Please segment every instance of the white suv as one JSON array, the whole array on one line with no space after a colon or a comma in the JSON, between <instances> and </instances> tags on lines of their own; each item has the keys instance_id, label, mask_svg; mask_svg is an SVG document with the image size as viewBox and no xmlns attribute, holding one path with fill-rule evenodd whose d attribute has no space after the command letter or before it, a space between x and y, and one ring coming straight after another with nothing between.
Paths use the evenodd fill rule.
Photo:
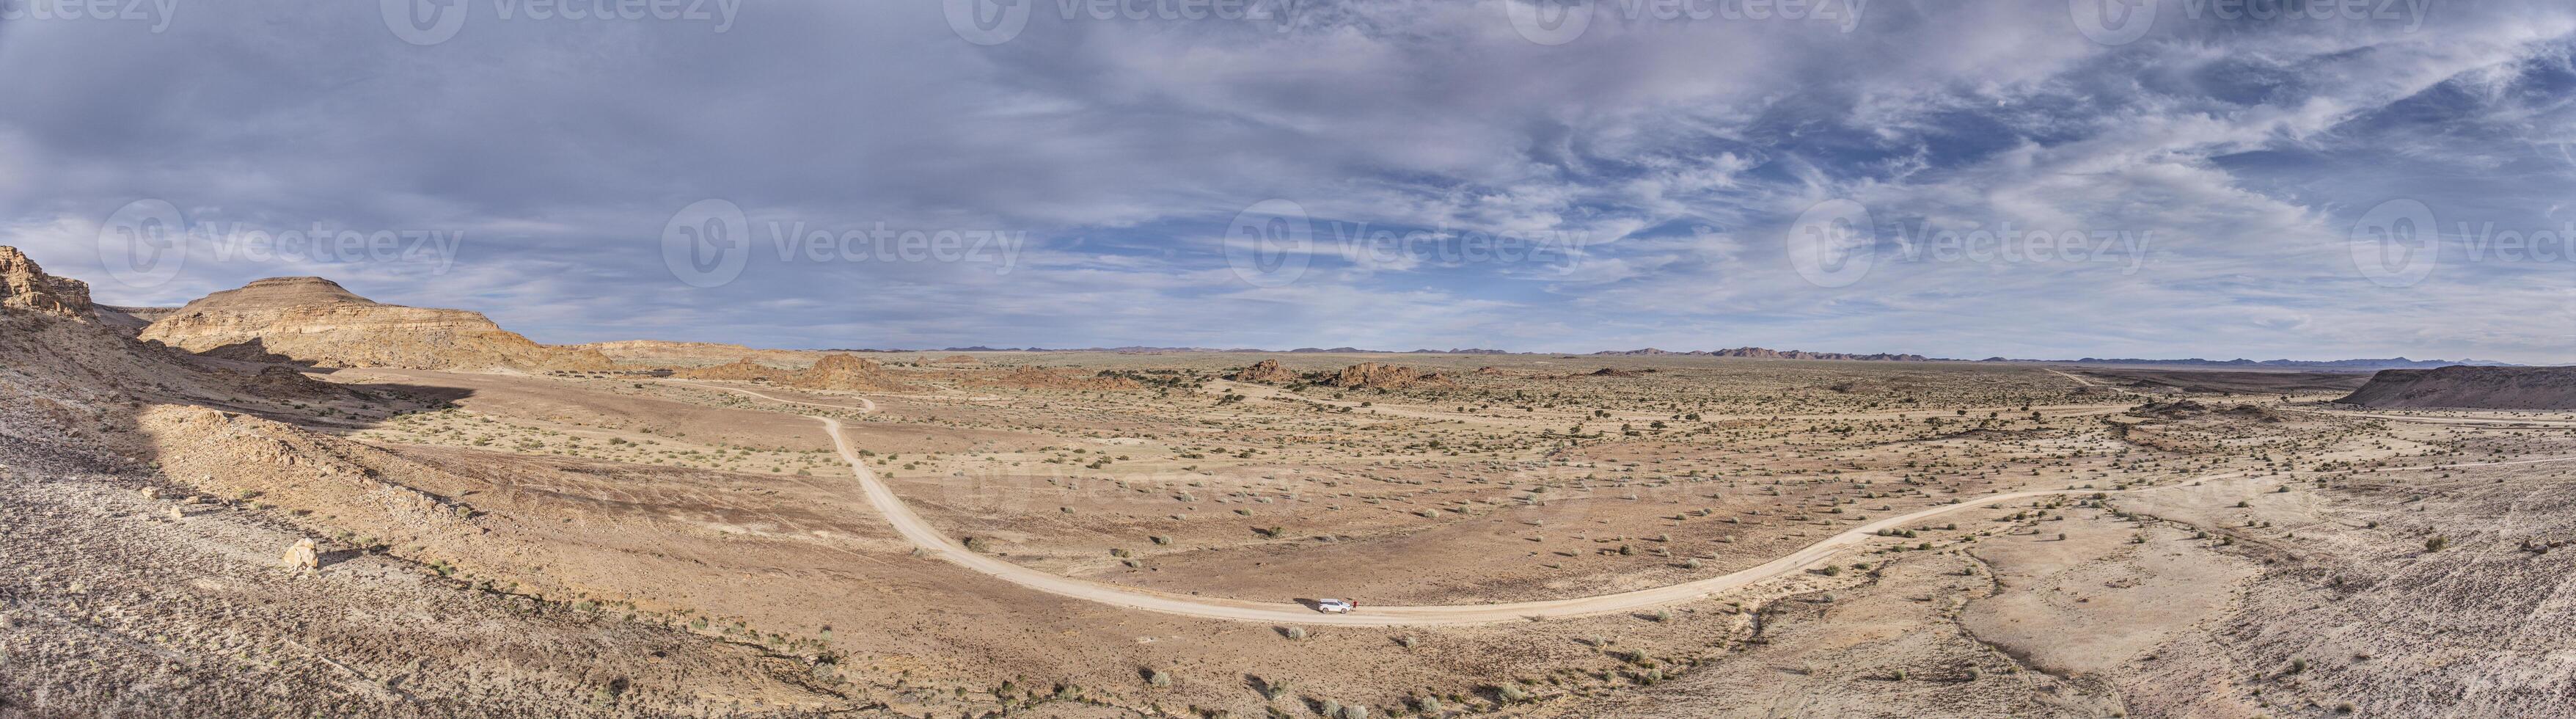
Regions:
<instances>
[{"instance_id":1,"label":"white suv","mask_svg":"<svg viewBox=\"0 0 2576 719\"><path fill-rule=\"evenodd\" d=\"M1357 606L1352 602L1340 599L1317 599L1316 604L1316 609L1324 613L1347 614L1354 610Z\"/></svg>"}]
</instances>

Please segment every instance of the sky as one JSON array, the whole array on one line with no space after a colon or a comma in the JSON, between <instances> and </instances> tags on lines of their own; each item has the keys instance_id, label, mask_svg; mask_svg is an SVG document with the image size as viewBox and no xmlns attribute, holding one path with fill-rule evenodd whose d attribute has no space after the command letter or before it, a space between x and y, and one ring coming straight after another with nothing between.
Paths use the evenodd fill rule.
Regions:
<instances>
[{"instance_id":1,"label":"sky","mask_svg":"<svg viewBox=\"0 0 2576 719\"><path fill-rule=\"evenodd\" d=\"M1239 0L386 0L366 2L0 0L0 238L112 304L169 306L261 277L319 274L381 302L473 309L544 343L667 338L797 348L1173 346L1693 350L1743 346L1959 357L2472 358L2530 363L2576 362L2575 7L2561 0L2292 2L2216 0Z\"/></svg>"}]
</instances>

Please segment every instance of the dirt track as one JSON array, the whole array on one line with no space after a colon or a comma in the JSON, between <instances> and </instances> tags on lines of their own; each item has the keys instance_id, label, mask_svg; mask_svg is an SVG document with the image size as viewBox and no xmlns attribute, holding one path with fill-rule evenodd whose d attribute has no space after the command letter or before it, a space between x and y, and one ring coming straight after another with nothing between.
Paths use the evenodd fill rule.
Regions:
<instances>
[{"instance_id":1,"label":"dirt track","mask_svg":"<svg viewBox=\"0 0 2576 719\"><path fill-rule=\"evenodd\" d=\"M1997 494L1875 521L1847 531L1761 565L1722 576L1639 591L1558 600L1466 606L1366 606L1359 614L1325 615L1298 604L1270 604L1182 596L1102 584L1051 574L971 551L918 516L869 471L844 436L838 418L811 417L824 425L872 504L907 539L939 559L1031 589L1115 606L1207 618L1271 623L1364 626L1409 626L1487 623L1606 614L1694 600L1795 572L1827 559L1841 549L1868 540L1877 530L1908 525L1941 514L2000 501L2103 490L2039 490ZM738 393L778 403L873 411L872 401L856 407L790 400L746 389L688 382L674 384Z\"/></svg>"},{"instance_id":2,"label":"dirt track","mask_svg":"<svg viewBox=\"0 0 2576 719\"><path fill-rule=\"evenodd\" d=\"M868 469L843 434L840 419L814 416L828 431L840 455L848 462L870 502L903 537L939 559L1031 589L1114 606L1206 618L1269 623L1362 626L1417 626L1491 623L1607 614L1697 600L1715 593L1737 589L1805 569L1847 547L1867 541L1879 530L1908 526L1941 514L2019 499L2070 494L2118 494L2124 491L2091 489L2035 490L1994 494L1887 518L1856 527L1761 565L1711 578L1645 590L1557 600L1464 606L1366 606L1358 613L1343 615L1323 614L1298 604L1270 604L1182 596L1096 583L1055 575L971 551L918 516ZM733 392L773 402L873 412L875 404L861 398L859 407L790 400L746 389L688 382L673 382L687 386ZM2467 463L2437 466L2474 466L2565 461L2576 457L2497 463ZM2234 473L2197 478L2203 480L2228 478ZM2181 485L2125 491L2149 491Z\"/></svg>"}]
</instances>

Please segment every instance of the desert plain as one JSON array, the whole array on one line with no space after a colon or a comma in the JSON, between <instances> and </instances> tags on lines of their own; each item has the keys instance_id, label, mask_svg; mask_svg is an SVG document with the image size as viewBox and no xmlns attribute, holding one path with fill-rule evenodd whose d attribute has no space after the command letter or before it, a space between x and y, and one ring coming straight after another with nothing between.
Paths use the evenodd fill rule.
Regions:
<instances>
[{"instance_id":1,"label":"desert plain","mask_svg":"<svg viewBox=\"0 0 2576 719\"><path fill-rule=\"evenodd\" d=\"M473 312L379 305L320 278L277 278L177 308L109 308L10 249L0 358L0 716L275 716L1544 717L2114 717L2549 716L2576 712L2565 543L2576 538L2576 413L2564 404L2449 409L2419 376L2393 401L2369 374L1958 361L1782 359L1666 354L812 351L654 340L551 347L504 331ZM1348 615L1316 611L1326 597L1356 603Z\"/></svg>"}]
</instances>

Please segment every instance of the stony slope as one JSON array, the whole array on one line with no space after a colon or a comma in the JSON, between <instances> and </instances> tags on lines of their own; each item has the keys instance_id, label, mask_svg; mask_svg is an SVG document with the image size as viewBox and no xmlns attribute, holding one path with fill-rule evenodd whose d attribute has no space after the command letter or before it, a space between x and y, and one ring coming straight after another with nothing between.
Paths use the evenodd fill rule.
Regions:
<instances>
[{"instance_id":1,"label":"stony slope","mask_svg":"<svg viewBox=\"0 0 2576 719\"><path fill-rule=\"evenodd\" d=\"M2425 370L2404 369L2379 371L2360 389L2337 401L2377 408L2448 408L2553 410L2576 409L2576 367L2488 367L2454 366Z\"/></svg>"},{"instance_id":2,"label":"stony slope","mask_svg":"<svg viewBox=\"0 0 2576 719\"><path fill-rule=\"evenodd\" d=\"M218 292L195 301L149 324L137 336L192 352L239 359L282 359L324 366L470 370L610 369L615 363L594 350L544 346L504 330L480 313L461 310L408 307L378 303L354 294L330 280L313 276L262 279L238 289Z\"/></svg>"}]
</instances>

